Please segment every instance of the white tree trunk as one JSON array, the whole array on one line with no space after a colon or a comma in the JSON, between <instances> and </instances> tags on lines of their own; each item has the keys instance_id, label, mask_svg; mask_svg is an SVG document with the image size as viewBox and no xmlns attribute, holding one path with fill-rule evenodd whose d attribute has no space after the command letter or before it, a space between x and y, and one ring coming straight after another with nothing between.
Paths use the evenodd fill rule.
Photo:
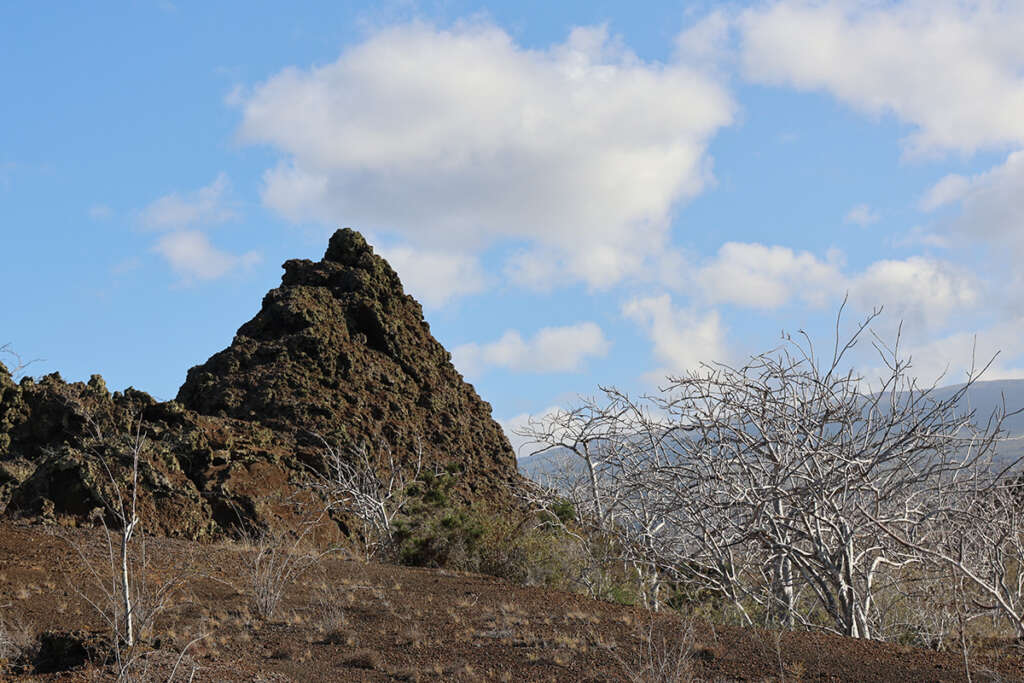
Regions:
<instances>
[{"instance_id":1,"label":"white tree trunk","mask_svg":"<svg viewBox=\"0 0 1024 683\"><path fill-rule=\"evenodd\" d=\"M128 647L134 646L133 607L131 593L131 583L129 571L129 544L134 530L139 521L136 517L124 527L122 536L121 551L122 576L121 578L123 605L125 616L125 642Z\"/></svg>"}]
</instances>

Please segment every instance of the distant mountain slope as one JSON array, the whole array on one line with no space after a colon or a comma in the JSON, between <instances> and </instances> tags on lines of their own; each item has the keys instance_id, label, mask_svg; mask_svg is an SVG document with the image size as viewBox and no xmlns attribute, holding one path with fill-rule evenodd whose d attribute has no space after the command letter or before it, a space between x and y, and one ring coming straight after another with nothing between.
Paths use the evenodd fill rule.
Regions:
<instances>
[{"instance_id":1,"label":"distant mountain slope","mask_svg":"<svg viewBox=\"0 0 1024 683\"><path fill-rule=\"evenodd\" d=\"M961 410L974 410L976 422L984 424L995 409L1005 407L1006 412L1010 413L1024 408L1024 379L980 381L969 388L960 404ZM520 473L535 481L565 464L572 464L575 457L565 449L553 449L541 454L524 455L518 458L517 463ZM1000 444L998 452L1002 460L1010 461L1024 456L1024 438L1016 439L1012 437L1024 437L1024 411L1006 418L1003 425L1009 439ZM934 395L937 400L947 399L963 386L960 384L937 388Z\"/></svg>"},{"instance_id":2,"label":"distant mountain slope","mask_svg":"<svg viewBox=\"0 0 1024 683\"><path fill-rule=\"evenodd\" d=\"M994 409L1001 406L1004 396L1007 413L1024 408L1024 378L1013 380L999 380L978 382L969 388L960 407L964 409L974 409L978 420L987 419ZM1008 417L1004 423L1004 428L1012 435L1021 436L1024 432L1024 411L1020 414ZM935 395L939 400L947 398L964 385L962 383L937 389Z\"/></svg>"}]
</instances>

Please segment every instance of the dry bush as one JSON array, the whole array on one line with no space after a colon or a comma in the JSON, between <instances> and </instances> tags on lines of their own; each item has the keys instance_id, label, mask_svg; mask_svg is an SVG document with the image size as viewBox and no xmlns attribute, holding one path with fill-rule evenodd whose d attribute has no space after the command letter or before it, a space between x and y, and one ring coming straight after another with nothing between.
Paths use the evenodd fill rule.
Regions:
<instances>
[{"instance_id":1,"label":"dry bush","mask_svg":"<svg viewBox=\"0 0 1024 683\"><path fill-rule=\"evenodd\" d=\"M333 643L343 643L346 635L344 630L350 623L343 607L349 592L336 586L330 586L319 589L310 606L315 626L319 632L323 634L325 642Z\"/></svg>"},{"instance_id":2,"label":"dry bush","mask_svg":"<svg viewBox=\"0 0 1024 683\"><path fill-rule=\"evenodd\" d=\"M0 616L0 667L4 667L20 655L20 649L16 640L4 618Z\"/></svg>"},{"instance_id":3,"label":"dry bush","mask_svg":"<svg viewBox=\"0 0 1024 683\"><path fill-rule=\"evenodd\" d=\"M35 359L26 361L19 354L14 351L8 342L0 346L0 357L6 357L7 361L6 368L12 379L16 381L20 379L27 367L39 359Z\"/></svg>"},{"instance_id":4,"label":"dry bush","mask_svg":"<svg viewBox=\"0 0 1024 683\"><path fill-rule=\"evenodd\" d=\"M679 683L697 680L699 671L698 660L714 659L717 655L715 644L704 644L696 638L696 623L694 619L688 618L677 621L658 620L650 613L647 618L636 625L637 648L630 652L619 652L624 648L614 647L600 642L596 643L612 654L622 671L625 679L633 683Z\"/></svg>"},{"instance_id":5,"label":"dry bush","mask_svg":"<svg viewBox=\"0 0 1024 683\"><path fill-rule=\"evenodd\" d=\"M324 498L328 509L342 509L354 515L361 523L361 539L366 561L378 555L393 556L395 543L395 518L403 513L412 497L411 490L418 481L422 469L423 457L422 449L418 447L413 467L407 468L396 458L389 444L382 442L376 452L365 444L355 446L346 451L339 446L333 446L319 434L314 434L323 445L323 471L312 470L311 487ZM382 468L377 462L386 462Z\"/></svg>"},{"instance_id":6,"label":"dry bush","mask_svg":"<svg viewBox=\"0 0 1024 683\"><path fill-rule=\"evenodd\" d=\"M30 657L33 648L34 642L30 629L6 612L10 604L0 605L0 673L13 672L19 663Z\"/></svg>"},{"instance_id":7,"label":"dry bush","mask_svg":"<svg viewBox=\"0 0 1024 683\"><path fill-rule=\"evenodd\" d=\"M331 550L319 551L312 546L312 536L327 512L322 510L320 515L300 517L301 521L289 528L281 525L256 529L243 526L239 532L239 541L246 547L245 562L247 588L250 593L254 613L259 617L266 620L273 618L287 590L307 572L317 566Z\"/></svg>"},{"instance_id":8,"label":"dry bush","mask_svg":"<svg viewBox=\"0 0 1024 683\"><path fill-rule=\"evenodd\" d=\"M405 459L383 442L374 452L364 445L345 450L318 436L323 446L322 469L313 472L310 485L326 503L328 510L344 510L362 523L359 533L367 559L374 557L412 566L427 566L491 574L519 584L569 588L579 579L584 556L577 538L534 511L516 514L494 510L485 504L470 506L458 502L454 493L462 473L462 464L455 463L427 468L423 466L424 454L419 447Z\"/></svg>"}]
</instances>

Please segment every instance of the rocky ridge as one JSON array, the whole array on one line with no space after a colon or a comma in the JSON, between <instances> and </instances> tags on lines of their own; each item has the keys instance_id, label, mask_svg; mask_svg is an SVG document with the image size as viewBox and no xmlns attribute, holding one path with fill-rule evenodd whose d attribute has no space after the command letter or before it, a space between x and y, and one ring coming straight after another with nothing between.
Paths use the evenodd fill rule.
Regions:
<instances>
[{"instance_id":1,"label":"rocky ridge","mask_svg":"<svg viewBox=\"0 0 1024 683\"><path fill-rule=\"evenodd\" d=\"M15 383L7 369L0 364L0 506L9 515L33 515L76 523L95 516L112 493L110 479L124 483L130 461L126 456L134 420L142 419L148 444L142 471L142 507L151 532L197 538L224 531L243 520L265 526L287 517L303 480L321 464L322 438L347 449L364 446L377 455L389 450L405 465L420 452L426 465L455 465L461 473L457 493L463 502L504 500L518 478L513 451L486 404L453 367L450 354L432 336L419 304L404 292L397 274L356 231L345 229L333 234L323 261L287 260L281 285L266 295L260 311L238 331L230 346L190 371L175 400L162 403L134 389L110 394L99 375L84 383L66 383L56 374Z\"/></svg>"}]
</instances>

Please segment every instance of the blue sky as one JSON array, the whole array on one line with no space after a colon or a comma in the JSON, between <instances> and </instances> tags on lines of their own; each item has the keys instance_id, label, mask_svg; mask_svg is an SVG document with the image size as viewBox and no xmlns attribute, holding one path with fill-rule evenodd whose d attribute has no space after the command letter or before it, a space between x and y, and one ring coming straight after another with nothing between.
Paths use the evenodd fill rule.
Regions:
<instances>
[{"instance_id":1,"label":"blue sky","mask_svg":"<svg viewBox=\"0 0 1024 683\"><path fill-rule=\"evenodd\" d=\"M888 339L903 321L903 342L921 379L958 381L976 343L979 358L1000 352L987 378L1024 377L1024 303L1020 263L1024 245L1024 4L992 0L645 3L638 8L610 2L174 3L138 1L87 6L5 3L0 12L4 65L0 74L0 225L2 229L0 340L36 362L33 375L56 370L75 381L100 372L114 389L132 386L172 399L189 368L225 346L278 281L284 259L320 257L335 227L362 229L423 304L433 331L504 424L510 426L610 383L638 394L704 360L736 361L774 346L781 330L804 329L825 340L845 294L850 326L878 304L887 310L875 329ZM868 373L879 362L866 352L857 358Z\"/></svg>"}]
</instances>

